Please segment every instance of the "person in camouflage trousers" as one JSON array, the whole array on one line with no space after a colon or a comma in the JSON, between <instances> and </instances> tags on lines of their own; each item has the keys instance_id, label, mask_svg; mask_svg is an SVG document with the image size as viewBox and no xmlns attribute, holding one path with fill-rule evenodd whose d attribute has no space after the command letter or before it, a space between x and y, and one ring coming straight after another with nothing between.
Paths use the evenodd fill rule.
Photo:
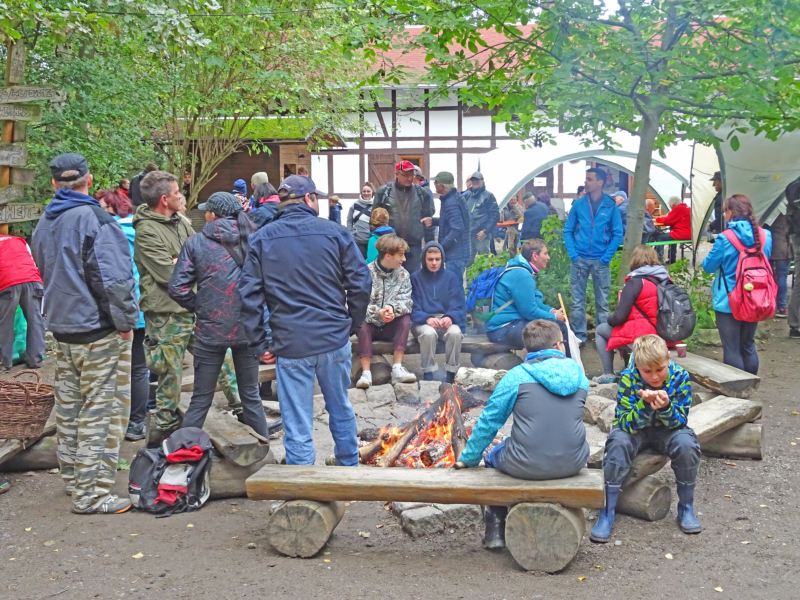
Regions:
<instances>
[{"instance_id":1,"label":"person in camouflage trousers","mask_svg":"<svg viewBox=\"0 0 800 600\"><path fill-rule=\"evenodd\" d=\"M33 232L32 253L42 274L46 324L57 342L55 388L58 448L57 453L61 473L72 499L72 511L81 514L117 514L130 510L131 502L110 493L115 482L120 445L128 425L131 397L131 343L139 317L131 258L127 238L113 216L103 210L97 200L88 195L92 180L85 157L77 153L57 156L50 164L56 193Z\"/></svg>"},{"instance_id":2,"label":"person in camouflage trousers","mask_svg":"<svg viewBox=\"0 0 800 600\"><path fill-rule=\"evenodd\" d=\"M134 244L134 259L140 274L140 303L145 319L145 354L149 369L159 375L156 393L155 429L148 438L150 446L157 445L181 424L177 410L180 399L184 355L187 350L192 351L195 316L172 300L168 295L167 288L178 256L184 243L194 232L187 220L183 219L180 212L183 200L176 177L165 171L153 171L141 180L140 189L144 203L138 207L132 223L136 232ZM242 410L238 395L231 357L227 354L219 380L234 413L241 414Z\"/></svg>"}]
</instances>

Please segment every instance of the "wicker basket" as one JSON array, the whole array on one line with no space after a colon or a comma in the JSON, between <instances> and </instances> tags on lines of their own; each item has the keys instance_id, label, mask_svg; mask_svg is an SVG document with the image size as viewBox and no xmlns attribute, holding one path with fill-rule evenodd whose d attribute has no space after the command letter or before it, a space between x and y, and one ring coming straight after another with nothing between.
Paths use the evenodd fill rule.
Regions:
<instances>
[{"instance_id":1,"label":"wicker basket","mask_svg":"<svg viewBox=\"0 0 800 600\"><path fill-rule=\"evenodd\" d=\"M54 405L54 388L50 385L43 384L39 375L36 371L24 370L8 380L0 380L0 439L17 439L21 440L40 437ZM38 382L19 381L18 378L25 374L33 374Z\"/></svg>"}]
</instances>

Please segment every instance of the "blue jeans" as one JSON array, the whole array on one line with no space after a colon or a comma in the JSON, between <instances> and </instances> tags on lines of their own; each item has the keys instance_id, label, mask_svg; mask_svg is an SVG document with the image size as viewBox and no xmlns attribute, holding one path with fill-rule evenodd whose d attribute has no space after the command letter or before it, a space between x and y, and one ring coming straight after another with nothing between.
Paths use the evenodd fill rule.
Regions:
<instances>
[{"instance_id":1,"label":"blue jeans","mask_svg":"<svg viewBox=\"0 0 800 600\"><path fill-rule=\"evenodd\" d=\"M596 313L595 326L607 322L608 312L608 298L611 282L610 268L609 264L602 264L599 259L588 259L580 257L571 264L570 282L572 301L572 310L570 321L573 332L583 342L587 340L586 304L586 288L589 276L592 276L595 298Z\"/></svg>"},{"instance_id":2,"label":"blue jeans","mask_svg":"<svg viewBox=\"0 0 800 600\"><path fill-rule=\"evenodd\" d=\"M530 321L520 319L511 321L504 326L491 331L487 331L487 337L491 343L506 345L512 348L520 350L524 348L524 344L522 336L524 330ZM566 325L563 321L554 320L553 322L558 325L561 330L563 339L568 342L568 330ZM568 343L565 343L564 350L565 354L569 359L571 356Z\"/></svg>"},{"instance_id":3,"label":"blue jeans","mask_svg":"<svg viewBox=\"0 0 800 600\"><path fill-rule=\"evenodd\" d=\"M634 434L627 433L617 427L613 428L607 439L604 452L603 465L606 484L620 485L624 482L630 472L632 461L639 453L647 449L651 449L670 458L676 480L683 483L695 483L701 457L700 445L693 430L689 427L673 430L660 427L646 427Z\"/></svg>"},{"instance_id":4,"label":"blue jeans","mask_svg":"<svg viewBox=\"0 0 800 600\"><path fill-rule=\"evenodd\" d=\"M463 287L464 276L466 265L465 261L452 260L448 259L445 265L445 270L454 272L458 277Z\"/></svg>"},{"instance_id":5,"label":"blue jeans","mask_svg":"<svg viewBox=\"0 0 800 600\"><path fill-rule=\"evenodd\" d=\"M788 276L791 260L792 259L782 259L772 261L774 273L774 277L778 287L776 307L779 311L787 308L788 294Z\"/></svg>"},{"instance_id":6,"label":"blue jeans","mask_svg":"<svg viewBox=\"0 0 800 600\"><path fill-rule=\"evenodd\" d=\"M499 468L499 463L500 455L505 445L505 439L499 443L487 453L484 457L484 464L486 468Z\"/></svg>"},{"instance_id":7,"label":"blue jeans","mask_svg":"<svg viewBox=\"0 0 800 600\"><path fill-rule=\"evenodd\" d=\"M313 400L315 375L322 392L329 417L329 427L335 443L334 450L337 466L357 466L359 462L356 416L348 398L347 388L350 382L351 359L352 353L350 341L346 345L334 351L299 359L278 358L276 368L278 397L285 431L284 442L287 464L311 465L315 463L315 446L312 438L313 424Z\"/></svg>"}]
</instances>

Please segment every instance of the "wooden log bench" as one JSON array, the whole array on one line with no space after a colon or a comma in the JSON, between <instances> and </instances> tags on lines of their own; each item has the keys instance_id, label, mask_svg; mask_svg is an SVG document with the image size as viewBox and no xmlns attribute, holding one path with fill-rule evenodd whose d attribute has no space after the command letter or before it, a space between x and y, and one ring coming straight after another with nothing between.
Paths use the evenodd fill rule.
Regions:
<instances>
[{"instance_id":1,"label":"wooden log bench","mask_svg":"<svg viewBox=\"0 0 800 600\"><path fill-rule=\"evenodd\" d=\"M673 352L671 358L676 363L685 369L689 374L692 380L722 395L737 398L748 398L757 390L760 383L759 377L717 361L687 352L686 358L677 357L677 353Z\"/></svg>"},{"instance_id":2,"label":"wooden log bench","mask_svg":"<svg viewBox=\"0 0 800 600\"><path fill-rule=\"evenodd\" d=\"M255 500L286 500L269 519L267 530L270 542L281 553L291 556L313 556L324 546L343 514L342 501L398 501L449 504L478 504L511 507L506 524L506 544L513 557L524 569L551 572L561 570L574 558L585 530L584 508L601 508L605 502L602 471L584 469L575 477L548 481L529 481L512 478L494 469L477 468L464 470L363 467L331 467L268 465L246 480L248 498Z\"/></svg>"}]
</instances>

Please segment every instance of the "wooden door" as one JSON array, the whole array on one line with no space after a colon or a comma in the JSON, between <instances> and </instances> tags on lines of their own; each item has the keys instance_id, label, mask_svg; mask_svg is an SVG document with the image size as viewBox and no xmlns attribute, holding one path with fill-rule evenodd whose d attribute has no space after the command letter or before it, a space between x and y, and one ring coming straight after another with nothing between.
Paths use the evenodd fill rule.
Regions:
<instances>
[{"instance_id":1,"label":"wooden door","mask_svg":"<svg viewBox=\"0 0 800 600\"><path fill-rule=\"evenodd\" d=\"M370 154L368 157L368 170L369 174L368 179L377 188L395 180L395 154Z\"/></svg>"}]
</instances>

